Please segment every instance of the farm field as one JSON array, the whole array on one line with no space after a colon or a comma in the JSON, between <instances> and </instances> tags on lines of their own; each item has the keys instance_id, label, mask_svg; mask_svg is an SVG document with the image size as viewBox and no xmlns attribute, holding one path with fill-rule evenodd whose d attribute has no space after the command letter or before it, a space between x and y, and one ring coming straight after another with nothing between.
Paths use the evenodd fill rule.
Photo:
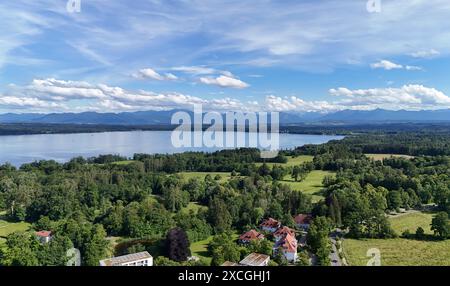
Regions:
<instances>
[{"instance_id":1,"label":"farm field","mask_svg":"<svg viewBox=\"0 0 450 286\"><path fill-rule=\"evenodd\" d=\"M376 248L380 250L381 254L381 260L382 266L450 266L450 240L440 241L419 241L400 238L394 239L371 239L363 240L345 239L343 242L343 250L348 262L350 266L366 266L369 259L366 255L368 250L372 248Z\"/></svg>"}]
</instances>

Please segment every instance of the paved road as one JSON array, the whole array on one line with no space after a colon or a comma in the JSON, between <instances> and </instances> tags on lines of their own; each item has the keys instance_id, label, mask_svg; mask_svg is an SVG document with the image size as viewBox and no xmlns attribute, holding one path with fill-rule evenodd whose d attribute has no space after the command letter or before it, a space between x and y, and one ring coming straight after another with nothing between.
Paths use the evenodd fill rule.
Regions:
<instances>
[{"instance_id":1,"label":"paved road","mask_svg":"<svg viewBox=\"0 0 450 286\"><path fill-rule=\"evenodd\" d=\"M338 251L336 246L337 242L336 241L336 237L340 234L340 230L338 230L330 234L330 238L332 249L331 253L330 254L331 266L343 266L343 264L340 257L339 256Z\"/></svg>"}]
</instances>

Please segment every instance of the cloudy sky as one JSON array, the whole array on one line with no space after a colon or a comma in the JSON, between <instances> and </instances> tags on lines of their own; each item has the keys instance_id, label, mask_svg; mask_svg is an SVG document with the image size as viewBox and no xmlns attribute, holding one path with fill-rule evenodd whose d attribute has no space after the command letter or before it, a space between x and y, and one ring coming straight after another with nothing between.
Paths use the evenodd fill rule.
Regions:
<instances>
[{"instance_id":1,"label":"cloudy sky","mask_svg":"<svg viewBox=\"0 0 450 286\"><path fill-rule=\"evenodd\" d=\"M381 12L371 14L367 9L367 0L285 0L281 1L259 0L80 0L81 12L67 11L67 0L0 1L0 112L80 112L89 110L103 112L189 108L191 103L202 103L205 109L222 110L310 111L327 112L346 109L450 109L450 0L380 0Z\"/></svg>"}]
</instances>

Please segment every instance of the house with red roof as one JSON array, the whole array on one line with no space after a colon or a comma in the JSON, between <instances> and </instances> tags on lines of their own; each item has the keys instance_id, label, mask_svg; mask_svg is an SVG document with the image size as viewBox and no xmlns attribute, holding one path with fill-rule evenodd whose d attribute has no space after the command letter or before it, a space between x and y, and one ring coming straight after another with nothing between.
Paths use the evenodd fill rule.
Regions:
<instances>
[{"instance_id":1,"label":"house with red roof","mask_svg":"<svg viewBox=\"0 0 450 286\"><path fill-rule=\"evenodd\" d=\"M260 233L253 229L243 234L239 237L239 243L244 244L248 244L252 241L256 240L260 240L264 239L264 235Z\"/></svg>"},{"instance_id":2,"label":"house with red roof","mask_svg":"<svg viewBox=\"0 0 450 286\"><path fill-rule=\"evenodd\" d=\"M49 243L51 241L52 237L52 233L51 231L47 231L43 230L35 233L41 243Z\"/></svg>"},{"instance_id":3,"label":"house with red roof","mask_svg":"<svg viewBox=\"0 0 450 286\"><path fill-rule=\"evenodd\" d=\"M281 223L278 221L272 218L270 218L263 220L264 221L260 224L260 228L264 231L270 232L273 233L281 226Z\"/></svg>"},{"instance_id":4,"label":"house with red roof","mask_svg":"<svg viewBox=\"0 0 450 286\"><path fill-rule=\"evenodd\" d=\"M275 255L279 252L277 251L282 251L283 254L287 261L295 263L297 260L298 256L297 251L298 243L295 237L290 234L286 234L285 236L275 243L273 250L274 255Z\"/></svg>"},{"instance_id":5,"label":"house with red roof","mask_svg":"<svg viewBox=\"0 0 450 286\"><path fill-rule=\"evenodd\" d=\"M306 231L308 230L313 218L311 215L307 214L298 214L298 215L294 217L295 224L296 224L298 228L303 230Z\"/></svg>"},{"instance_id":6,"label":"house with red roof","mask_svg":"<svg viewBox=\"0 0 450 286\"><path fill-rule=\"evenodd\" d=\"M285 237L285 236L289 234L295 238L295 231L292 229L286 226L282 226L284 227L280 227L277 231L275 231L273 235L275 239L276 242L280 240Z\"/></svg>"}]
</instances>

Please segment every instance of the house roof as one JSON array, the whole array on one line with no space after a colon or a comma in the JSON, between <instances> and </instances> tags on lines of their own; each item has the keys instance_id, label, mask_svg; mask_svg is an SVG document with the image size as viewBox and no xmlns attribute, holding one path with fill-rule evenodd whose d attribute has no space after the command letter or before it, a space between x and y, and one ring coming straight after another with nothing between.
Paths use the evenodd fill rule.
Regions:
<instances>
[{"instance_id":1,"label":"house roof","mask_svg":"<svg viewBox=\"0 0 450 286\"><path fill-rule=\"evenodd\" d=\"M312 220L312 216L308 214L299 214L293 218L296 224L310 224Z\"/></svg>"},{"instance_id":2,"label":"house roof","mask_svg":"<svg viewBox=\"0 0 450 286\"><path fill-rule=\"evenodd\" d=\"M51 236L52 232L50 231L43 231L45 230L36 232L36 235L39 237L47 237Z\"/></svg>"},{"instance_id":3,"label":"house roof","mask_svg":"<svg viewBox=\"0 0 450 286\"><path fill-rule=\"evenodd\" d=\"M234 262L226 261L220 266L239 266L239 264Z\"/></svg>"},{"instance_id":4,"label":"house roof","mask_svg":"<svg viewBox=\"0 0 450 286\"><path fill-rule=\"evenodd\" d=\"M280 226L280 222L272 218L267 218L269 219L266 219L262 222L260 226L262 227L277 228Z\"/></svg>"},{"instance_id":5,"label":"house roof","mask_svg":"<svg viewBox=\"0 0 450 286\"><path fill-rule=\"evenodd\" d=\"M274 234L274 236L279 237L279 236L283 236L289 234L293 236L294 238L295 236L295 231L290 228L286 226L282 226L284 227L280 227Z\"/></svg>"},{"instance_id":6,"label":"house roof","mask_svg":"<svg viewBox=\"0 0 450 286\"><path fill-rule=\"evenodd\" d=\"M109 259L105 259L100 261L100 265L109 266L120 266L127 263L138 261L151 258L153 257L146 251L142 252L111 258Z\"/></svg>"},{"instance_id":7,"label":"house roof","mask_svg":"<svg viewBox=\"0 0 450 286\"><path fill-rule=\"evenodd\" d=\"M260 239L263 239L264 237L264 235L260 233L253 229L243 234L239 237L239 240L248 241Z\"/></svg>"},{"instance_id":8,"label":"house roof","mask_svg":"<svg viewBox=\"0 0 450 286\"><path fill-rule=\"evenodd\" d=\"M275 246L275 248L277 248L281 247L287 252L296 253L297 251L297 241L294 236L288 234L280 240Z\"/></svg>"},{"instance_id":9,"label":"house roof","mask_svg":"<svg viewBox=\"0 0 450 286\"><path fill-rule=\"evenodd\" d=\"M267 255L256 253L251 253L251 254L244 258L240 263L241 265L248 266L260 266L264 264L270 257Z\"/></svg>"}]
</instances>

